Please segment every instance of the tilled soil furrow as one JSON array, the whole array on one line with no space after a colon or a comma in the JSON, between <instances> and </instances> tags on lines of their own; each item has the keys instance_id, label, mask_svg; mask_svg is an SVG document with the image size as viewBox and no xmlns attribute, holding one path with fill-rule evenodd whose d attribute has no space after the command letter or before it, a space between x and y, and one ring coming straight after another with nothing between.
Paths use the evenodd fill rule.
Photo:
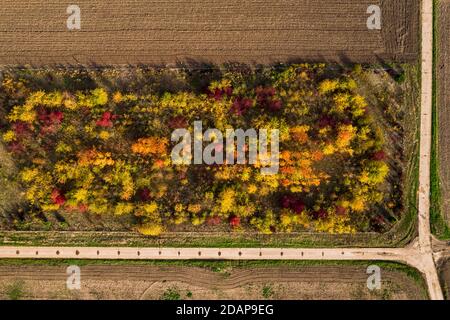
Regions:
<instances>
[{"instance_id":1,"label":"tilled soil furrow","mask_svg":"<svg viewBox=\"0 0 450 320\"><path fill-rule=\"evenodd\" d=\"M184 0L162 1L150 0L94 2L86 0L80 0L76 3L81 9L81 30L69 31L66 26L68 4L54 1L35 1L19 2L11 0L3 0L0 24L0 64L20 64L97 63L101 64L174 63L180 61L194 60L219 63L234 61L250 63L297 59L335 61L376 62L380 60L391 60L410 61L418 58L418 20L419 10L418 1L400 0L352 0L338 1L280 0L271 2L254 0L245 1L233 0L228 1ZM368 30L366 23L368 18L367 9L371 5L380 5L382 12L382 30Z\"/></svg>"}]
</instances>

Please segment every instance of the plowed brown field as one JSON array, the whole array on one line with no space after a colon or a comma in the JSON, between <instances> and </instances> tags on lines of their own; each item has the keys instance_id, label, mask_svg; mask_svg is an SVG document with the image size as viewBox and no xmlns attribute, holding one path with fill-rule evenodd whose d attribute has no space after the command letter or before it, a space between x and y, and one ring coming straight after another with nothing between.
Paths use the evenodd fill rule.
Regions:
<instances>
[{"instance_id":1,"label":"plowed brown field","mask_svg":"<svg viewBox=\"0 0 450 320\"><path fill-rule=\"evenodd\" d=\"M419 0L332 0L322 1L300 0L230 0L225 2L216 0L122 0L99 1L81 0L75 1L81 9L81 31L69 31L66 26L67 14L67 3L56 0L36 1L0 0L0 64L29 64L33 65L93 63L98 64L154 64L187 61L223 63L228 61L268 63L283 60L305 60L375 62L381 60L411 61L418 58ZM382 30L368 30L366 23L368 17L367 8L375 4L382 8Z\"/></svg>"},{"instance_id":2,"label":"plowed brown field","mask_svg":"<svg viewBox=\"0 0 450 320\"><path fill-rule=\"evenodd\" d=\"M450 137L450 132L449 128L450 120L450 44L449 40L450 28L450 0L441 0L439 3L438 14L439 34L439 52L437 64L438 86L438 118L439 138L438 143L440 171L440 184L442 193L441 197L442 201L442 214L450 227Z\"/></svg>"},{"instance_id":3,"label":"plowed brown field","mask_svg":"<svg viewBox=\"0 0 450 320\"><path fill-rule=\"evenodd\" d=\"M446 299L450 301L450 259L449 259L445 261L444 261L439 269L441 282L442 287L446 295Z\"/></svg>"},{"instance_id":4,"label":"plowed brown field","mask_svg":"<svg viewBox=\"0 0 450 320\"><path fill-rule=\"evenodd\" d=\"M366 286L367 276L365 266L312 266L294 267L290 266L272 267L230 268L214 272L208 269L194 267L158 266L119 266L93 265L81 267L81 290L69 291L66 287L66 268L53 266L0 266L0 299L9 299L15 286L21 292L20 297L26 299L159 299L169 290L179 293L181 299L188 299L192 292L192 299L264 299L262 298L285 299L426 299L423 288L403 272L390 270L382 270L382 290L369 291ZM266 294L262 295L265 287Z\"/></svg>"}]
</instances>

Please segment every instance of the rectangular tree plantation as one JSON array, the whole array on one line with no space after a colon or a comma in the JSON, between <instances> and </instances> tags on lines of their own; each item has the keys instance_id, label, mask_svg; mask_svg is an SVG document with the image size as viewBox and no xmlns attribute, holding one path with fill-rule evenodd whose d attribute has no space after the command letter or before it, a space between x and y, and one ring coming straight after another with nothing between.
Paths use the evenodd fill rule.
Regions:
<instances>
[{"instance_id":1,"label":"rectangular tree plantation","mask_svg":"<svg viewBox=\"0 0 450 320\"><path fill-rule=\"evenodd\" d=\"M73 219L89 220L92 230L109 230L106 221L122 221L119 230L133 230L152 237L173 230L197 230L242 232L255 231L266 234L306 231L345 233L388 230L404 214L405 198L402 191L405 180L405 166L410 156L405 145L402 110L405 100L401 75L357 65L352 69L322 64L295 64L251 68L243 65L211 66L199 69L140 68L88 70L10 70L4 72L0 90L0 127L3 146L2 156L9 165L2 165L2 173L12 190L9 198L2 198L2 229L41 230L45 227L58 230L63 223L66 229L79 230ZM173 131L182 128L192 132L194 121L201 121L204 129L215 128L223 132L229 129L279 130L279 169L276 175L261 174L261 164L174 164L170 155L176 143L170 139ZM50 226L47 221L60 221Z\"/></svg>"}]
</instances>

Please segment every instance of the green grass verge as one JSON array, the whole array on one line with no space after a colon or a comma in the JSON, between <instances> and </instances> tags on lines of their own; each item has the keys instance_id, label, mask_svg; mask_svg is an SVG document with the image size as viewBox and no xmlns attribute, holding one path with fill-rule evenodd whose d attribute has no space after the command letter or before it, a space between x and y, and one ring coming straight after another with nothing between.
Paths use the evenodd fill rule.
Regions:
<instances>
[{"instance_id":1,"label":"green grass verge","mask_svg":"<svg viewBox=\"0 0 450 320\"><path fill-rule=\"evenodd\" d=\"M10 300L19 300L23 297L24 293L24 282L22 281L15 281L15 282L9 285L5 288L5 292L6 294Z\"/></svg>"},{"instance_id":2,"label":"green grass verge","mask_svg":"<svg viewBox=\"0 0 450 320\"><path fill-rule=\"evenodd\" d=\"M431 154L431 180L430 191L431 193L430 220L432 232L437 238L444 240L450 239L450 229L442 214L439 167L439 144L439 139L438 98L438 90L439 90L436 71L436 67L439 55L438 36L439 38L438 23L437 19L439 12L438 0L434 0L433 3L434 8L433 25L433 84L432 107L432 138L433 140Z\"/></svg>"},{"instance_id":3,"label":"green grass verge","mask_svg":"<svg viewBox=\"0 0 450 320\"><path fill-rule=\"evenodd\" d=\"M417 224L418 210L417 206L418 202L419 174L420 150L420 116L416 116L415 119L406 119L414 124L415 131L411 135L409 140L416 141L411 143L411 150L407 150L409 162L408 162L407 166L405 183L403 187L405 192L405 212L401 219L397 225L396 234L405 236L403 240L398 242L400 245L408 243L416 234ZM405 102L406 104L405 108L411 106L415 106L415 115L420 115L420 109L417 102L420 98L421 68L420 62L416 66L402 65L403 70L404 69L407 76L409 86L411 86L411 92L408 92L408 97Z\"/></svg>"}]
</instances>

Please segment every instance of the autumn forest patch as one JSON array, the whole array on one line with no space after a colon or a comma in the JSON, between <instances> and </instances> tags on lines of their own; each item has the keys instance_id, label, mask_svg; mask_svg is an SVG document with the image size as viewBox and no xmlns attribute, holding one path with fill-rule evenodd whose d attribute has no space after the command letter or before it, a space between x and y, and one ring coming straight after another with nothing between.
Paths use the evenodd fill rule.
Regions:
<instances>
[{"instance_id":1,"label":"autumn forest patch","mask_svg":"<svg viewBox=\"0 0 450 320\"><path fill-rule=\"evenodd\" d=\"M207 70L146 68L135 70L107 69L99 71L77 70L4 72L0 93L0 131L5 150L18 168L12 178L20 184L25 203L19 211L6 214L12 225L19 220L45 219L51 216L92 216L111 219L129 217L132 228L146 235L155 235L175 229L230 230L237 232L256 230L266 234L304 230L337 233L386 230L401 216L404 208L402 189L404 178L402 163L409 157L402 147L404 132L402 121L403 94L401 85L388 72L359 66L349 69L322 64L300 64L255 68L224 66ZM279 130L279 172L273 175L261 174L261 163L232 165L177 165L172 162L171 151L175 144L170 137L174 130L184 128L192 132L194 121L201 121L203 128L232 129Z\"/></svg>"}]
</instances>

